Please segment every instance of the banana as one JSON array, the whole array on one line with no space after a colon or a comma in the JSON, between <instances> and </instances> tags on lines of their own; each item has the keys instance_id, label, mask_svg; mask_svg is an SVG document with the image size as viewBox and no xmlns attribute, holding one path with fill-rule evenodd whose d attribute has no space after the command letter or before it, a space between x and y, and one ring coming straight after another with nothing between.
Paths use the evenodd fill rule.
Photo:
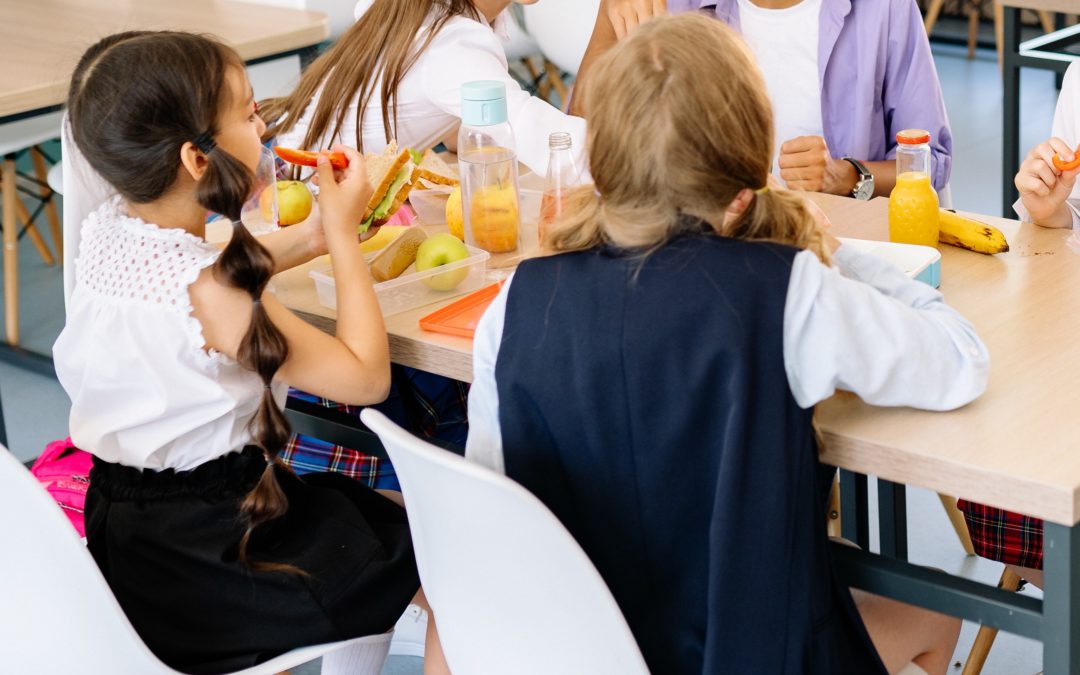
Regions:
<instances>
[{"instance_id":1,"label":"banana","mask_svg":"<svg viewBox=\"0 0 1080 675\"><path fill-rule=\"evenodd\" d=\"M996 228L984 223L960 216L955 213L942 209L940 213L940 225L939 242L973 251L986 254L1009 252L1009 246L1003 233Z\"/></svg>"}]
</instances>

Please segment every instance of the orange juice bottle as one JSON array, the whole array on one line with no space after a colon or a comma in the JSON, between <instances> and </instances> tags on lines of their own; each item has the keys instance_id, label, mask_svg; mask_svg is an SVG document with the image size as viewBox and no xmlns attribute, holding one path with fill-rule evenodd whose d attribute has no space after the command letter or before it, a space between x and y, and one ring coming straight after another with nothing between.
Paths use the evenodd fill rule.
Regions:
<instances>
[{"instance_id":1,"label":"orange juice bottle","mask_svg":"<svg viewBox=\"0 0 1080 675\"><path fill-rule=\"evenodd\" d=\"M889 198L889 232L891 241L937 247L940 223L938 198L931 182L931 155L929 146L930 134L923 130L905 130L896 134L898 145L896 158L897 170L896 184Z\"/></svg>"}]
</instances>

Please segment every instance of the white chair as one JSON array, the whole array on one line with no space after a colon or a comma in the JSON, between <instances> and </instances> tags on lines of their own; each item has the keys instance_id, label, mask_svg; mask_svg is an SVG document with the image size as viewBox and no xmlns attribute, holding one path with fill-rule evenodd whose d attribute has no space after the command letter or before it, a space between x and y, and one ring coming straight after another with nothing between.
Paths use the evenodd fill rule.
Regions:
<instances>
[{"instance_id":1,"label":"white chair","mask_svg":"<svg viewBox=\"0 0 1080 675\"><path fill-rule=\"evenodd\" d=\"M592 563L563 526L531 493L509 479L412 436L375 410L365 409L360 418L383 441L403 488L423 589L433 609L447 661L453 673L512 673L526 675L618 673L622 675L648 674L647 666L617 605Z\"/></svg>"},{"instance_id":2,"label":"white chair","mask_svg":"<svg viewBox=\"0 0 1080 675\"><path fill-rule=\"evenodd\" d=\"M545 57L563 71L572 75L576 75L592 34L601 0L544 0L535 4L524 6L525 26L527 31L539 45Z\"/></svg>"},{"instance_id":3,"label":"white chair","mask_svg":"<svg viewBox=\"0 0 1080 675\"><path fill-rule=\"evenodd\" d=\"M0 672L45 675L180 675L153 656L129 623L86 548L58 506L29 473L6 449L0 446L0 535L4 552L0 559L0 626ZM271 675L327 654L323 664L336 658L353 663L355 674L376 675L381 671L391 637L390 633L293 650L257 666L240 671L236 675Z\"/></svg>"}]
</instances>

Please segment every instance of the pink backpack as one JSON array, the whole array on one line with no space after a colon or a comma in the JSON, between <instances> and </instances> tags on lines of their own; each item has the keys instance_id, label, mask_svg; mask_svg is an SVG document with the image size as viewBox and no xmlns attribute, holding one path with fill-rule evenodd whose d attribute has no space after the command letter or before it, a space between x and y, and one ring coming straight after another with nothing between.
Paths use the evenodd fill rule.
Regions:
<instances>
[{"instance_id":1,"label":"pink backpack","mask_svg":"<svg viewBox=\"0 0 1080 675\"><path fill-rule=\"evenodd\" d=\"M84 515L85 502L89 484L89 476L92 465L92 455L75 447L70 438L60 441L55 441L49 444L31 468L31 472L62 508L80 536L85 537Z\"/></svg>"}]
</instances>

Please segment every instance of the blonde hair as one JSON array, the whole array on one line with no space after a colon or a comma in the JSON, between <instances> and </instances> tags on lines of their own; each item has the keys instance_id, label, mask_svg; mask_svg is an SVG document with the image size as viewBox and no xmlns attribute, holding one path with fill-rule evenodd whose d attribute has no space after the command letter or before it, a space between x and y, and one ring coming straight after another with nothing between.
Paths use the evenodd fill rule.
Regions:
<instances>
[{"instance_id":1,"label":"blonde hair","mask_svg":"<svg viewBox=\"0 0 1080 675\"><path fill-rule=\"evenodd\" d=\"M773 123L771 106L760 71L740 37L717 20L694 14L651 20L598 61L580 91L589 123L588 154L596 189L581 189L571 197L566 216L551 227L544 243L547 253L583 250L605 245L634 249L653 249L689 228L699 228L703 220L719 234L745 239L774 241L814 251L823 260L828 260L821 233L802 196L783 190L766 188L773 157ZM745 189L756 191L748 208L732 222L725 224L728 206Z\"/></svg>"}]
</instances>

